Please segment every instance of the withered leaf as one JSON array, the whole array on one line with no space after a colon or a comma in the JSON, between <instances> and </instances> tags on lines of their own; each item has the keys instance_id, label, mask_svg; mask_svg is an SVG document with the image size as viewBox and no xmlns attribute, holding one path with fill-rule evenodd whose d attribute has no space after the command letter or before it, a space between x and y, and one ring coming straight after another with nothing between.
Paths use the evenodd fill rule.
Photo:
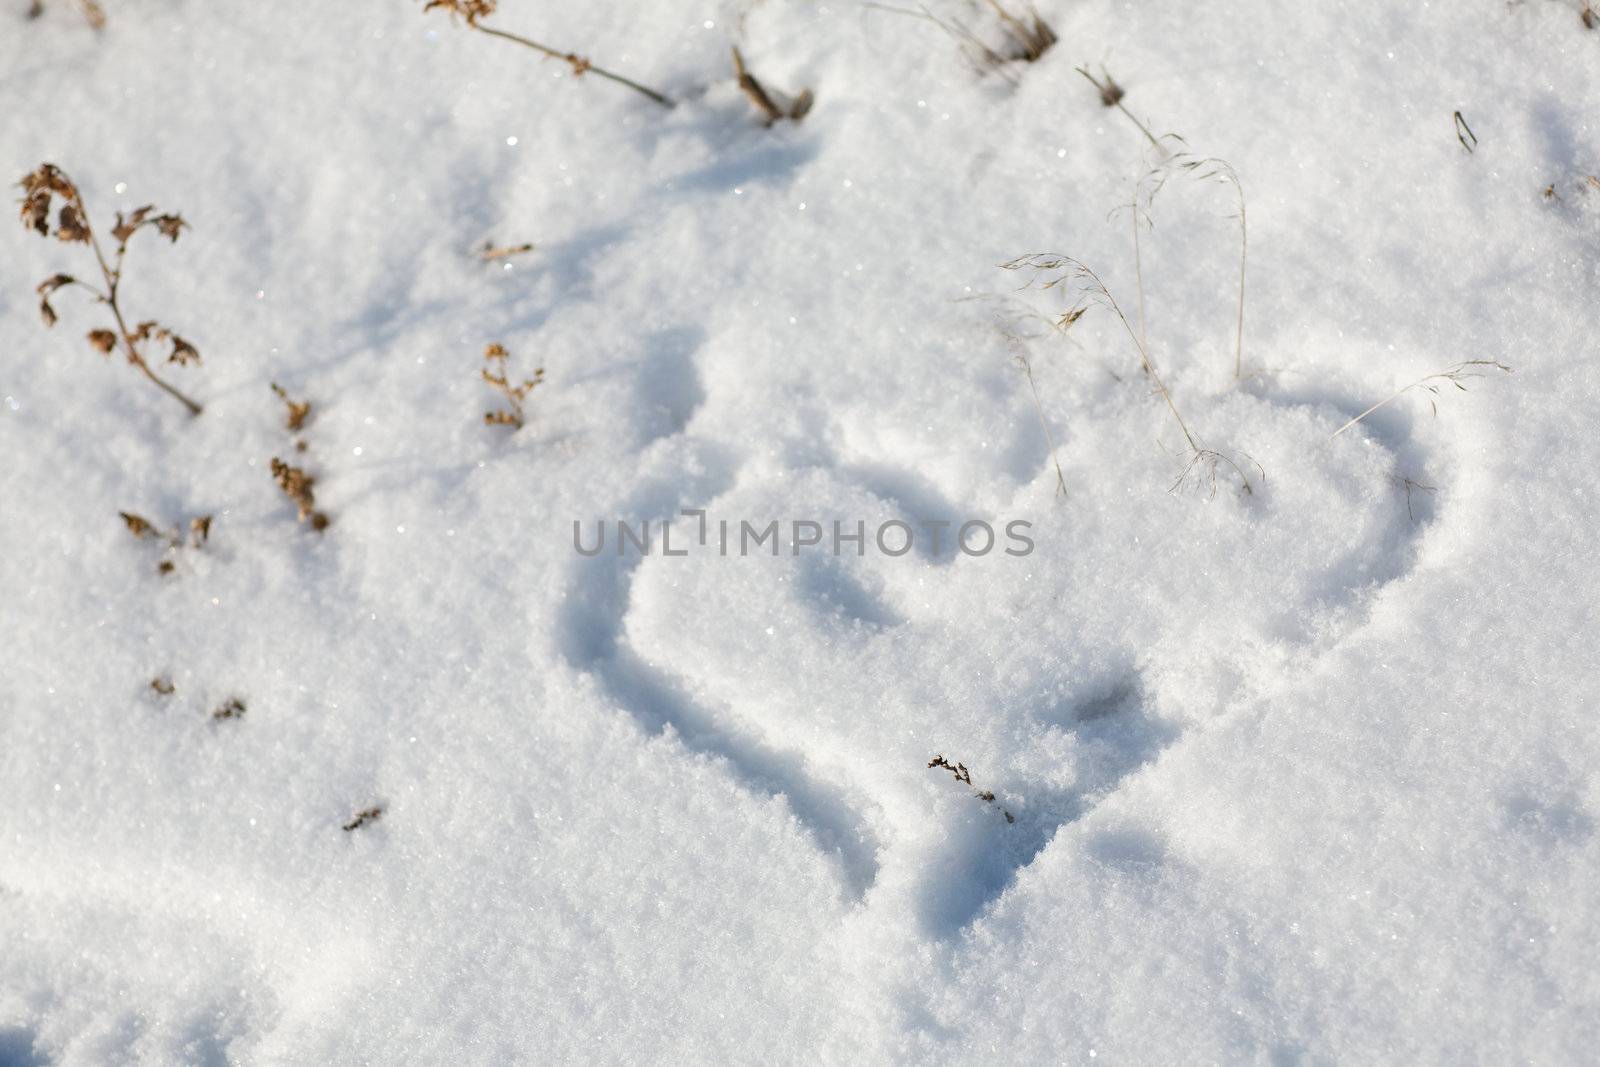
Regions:
<instances>
[{"instance_id":1,"label":"withered leaf","mask_svg":"<svg viewBox=\"0 0 1600 1067\"><path fill-rule=\"evenodd\" d=\"M116 334L109 330L103 329L96 329L89 332L87 336L90 344L103 354L109 356L116 346L117 339Z\"/></svg>"},{"instance_id":2,"label":"withered leaf","mask_svg":"<svg viewBox=\"0 0 1600 1067\"><path fill-rule=\"evenodd\" d=\"M49 235L49 216L51 204L51 196L47 190L41 189L28 194L22 203L20 216L25 226L42 235Z\"/></svg>"},{"instance_id":3,"label":"withered leaf","mask_svg":"<svg viewBox=\"0 0 1600 1067\"><path fill-rule=\"evenodd\" d=\"M117 223L112 232L113 236L121 243L125 244L145 221L149 213L154 209L154 205L146 205L134 211L126 220L121 213L117 213Z\"/></svg>"},{"instance_id":4,"label":"withered leaf","mask_svg":"<svg viewBox=\"0 0 1600 1067\"><path fill-rule=\"evenodd\" d=\"M175 243L179 236L182 229L187 228L188 224L178 214L165 214L155 218L153 222L161 234Z\"/></svg>"},{"instance_id":5,"label":"withered leaf","mask_svg":"<svg viewBox=\"0 0 1600 1067\"><path fill-rule=\"evenodd\" d=\"M90 229L75 204L69 203L62 206L58 215L56 235L59 241L69 243L79 242L88 243L90 239Z\"/></svg>"},{"instance_id":6,"label":"withered leaf","mask_svg":"<svg viewBox=\"0 0 1600 1067\"><path fill-rule=\"evenodd\" d=\"M36 288L36 292L42 296L52 293L63 286L70 284L76 279L66 273L59 273L40 283Z\"/></svg>"},{"instance_id":7,"label":"withered leaf","mask_svg":"<svg viewBox=\"0 0 1600 1067\"><path fill-rule=\"evenodd\" d=\"M192 519L190 524L191 542L196 548L203 545L208 541L212 518L209 514Z\"/></svg>"},{"instance_id":8,"label":"withered leaf","mask_svg":"<svg viewBox=\"0 0 1600 1067\"><path fill-rule=\"evenodd\" d=\"M119 515L122 519L130 532L137 538L144 538L154 536L153 531L154 527L149 521L137 514L119 511Z\"/></svg>"},{"instance_id":9,"label":"withered leaf","mask_svg":"<svg viewBox=\"0 0 1600 1067\"><path fill-rule=\"evenodd\" d=\"M47 298L41 298L39 307L42 319L47 327L53 327L59 319Z\"/></svg>"},{"instance_id":10,"label":"withered leaf","mask_svg":"<svg viewBox=\"0 0 1600 1067\"><path fill-rule=\"evenodd\" d=\"M187 341L176 334L172 334L173 350L167 362L175 362L181 365L200 362L200 356L197 350Z\"/></svg>"},{"instance_id":11,"label":"withered leaf","mask_svg":"<svg viewBox=\"0 0 1600 1067\"><path fill-rule=\"evenodd\" d=\"M270 387L276 396L286 405L286 428L291 432L297 432L302 429L311 410L311 405L309 401L296 402L290 398L285 390L276 383L270 383Z\"/></svg>"}]
</instances>

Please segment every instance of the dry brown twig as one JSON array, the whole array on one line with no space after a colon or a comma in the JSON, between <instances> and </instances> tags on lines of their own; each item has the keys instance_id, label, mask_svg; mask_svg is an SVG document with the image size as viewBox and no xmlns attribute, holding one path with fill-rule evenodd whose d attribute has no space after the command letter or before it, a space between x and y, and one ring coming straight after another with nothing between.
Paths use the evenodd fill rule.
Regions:
<instances>
[{"instance_id":1,"label":"dry brown twig","mask_svg":"<svg viewBox=\"0 0 1600 1067\"><path fill-rule=\"evenodd\" d=\"M735 75L739 86L754 107L763 117L764 125L770 126L782 120L799 121L809 112L814 100L812 92L808 87L791 100L778 94L776 98L748 71L741 53L736 45L731 50Z\"/></svg>"},{"instance_id":2,"label":"dry brown twig","mask_svg":"<svg viewBox=\"0 0 1600 1067\"><path fill-rule=\"evenodd\" d=\"M107 357L120 346L129 362L149 380L184 405L195 416L202 412L201 406L155 373L143 349L151 342L170 342L172 349L165 362L183 366L201 361L198 351L188 341L155 321L145 321L129 327L120 302L120 290L129 240L143 228L154 229L174 243L188 225L178 214L155 214L153 205L141 207L125 218L119 211L111 234L118 243L108 258L91 225L80 189L55 165L44 163L20 182L24 192L20 215L25 227L45 237L53 236L61 242L82 244L90 247L101 278L101 288L66 273L57 273L35 287L40 300L40 313L47 327L56 324L58 317L49 299L61 288L81 288L110 310L116 329L95 328L86 335L92 347ZM52 224L52 215L57 197L62 202Z\"/></svg>"},{"instance_id":3,"label":"dry brown twig","mask_svg":"<svg viewBox=\"0 0 1600 1067\"><path fill-rule=\"evenodd\" d=\"M496 0L428 0L423 9L424 14L437 7L451 14L452 20L459 18L470 29L519 44L538 52L547 57L561 60L570 66L575 77L590 73L631 89L670 109L675 106L675 102L665 95L622 75L595 65L587 58L572 52L564 52L520 35L484 25L481 20L493 14L497 5Z\"/></svg>"},{"instance_id":4,"label":"dry brown twig","mask_svg":"<svg viewBox=\"0 0 1600 1067\"><path fill-rule=\"evenodd\" d=\"M282 491L296 505L298 521L308 522L313 531L321 532L328 526L330 520L326 514L316 509L313 489L315 479L302 468L291 466L275 456L271 461L271 474Z\"/></svg>"},{"instance_id":5,"label":"dry brown twig","mask_svg":"<svg viewBox=\"0 0 1600 1067\"><path fill-rule=\"evenodd\" d=\"M486 412L484 416L485 423L489 425L507 425L519 430L523 427L525 419L524 401L528 395L544 381L544 368L536 368L532 378L525 379L520 385L510 385L508 368L509 352L500 343L492 343L486 346L483 358L487 365L480 372L482 380L496 389L506 398L507 409Z\"/></svg>"}]
</instances>

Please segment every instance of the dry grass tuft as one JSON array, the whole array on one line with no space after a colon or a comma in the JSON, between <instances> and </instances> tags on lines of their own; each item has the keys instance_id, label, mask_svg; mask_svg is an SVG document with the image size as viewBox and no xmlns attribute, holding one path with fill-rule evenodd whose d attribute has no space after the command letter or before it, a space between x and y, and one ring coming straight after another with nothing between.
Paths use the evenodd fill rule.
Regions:
<instances>
[{"instance_id":1,"label":"dry grass tuft","mask_svg":"<svg viewBox=\"0 0 1600 1067\"><path fill-rule=\"evenodd\" d=\"M564 52L526 37L484 25L482 20L496 12L497 0L427 0L423 13L438 8L450 14L453 20L459 19L469 29L516 43L549 57L568 63L575 77L590 73L626 87L669 109L675 106L674 101L665 95L631 79L595 65L589 59L574 52Z\"/></svg>"},{"instance_id":2,"label":"dry grass tuft","mask_svg":"<svg viewBox=\"0 0 1600 1067\"><path fill-rule=\"evenodd\" d=\"M1331 435L1330 440L1335 439L1370 415L1412 390L1420 389L1430 394L1430 408L1437 417L1437 398L1446 386L1451 385L1463 392L1467 391L1466 380L1485 377L1491 369L1510 374L1512 368L1497 361L1477 359L1465 361L1447 369L1429 375L1403 386L1390 395L1349 420Z\"/></svg>"},{"instance_id":3,"label":"dry grass tuft","mask_svg":"<svg viewBox=\"0 0 1600 1067\"><path fill-rule=\"evenodd\" d=\"M1229 454L1206 447L1189 427L1149 355L1147 347L1136 333L1120 305L1101 279L1091 268L1074 258L1055 254L1032 254L1001 265L1003 269L1029 272L1028 286L1045 290L1060 288L1070 295L1069 307L1057 321L1061 329L1071 328L1091 307L1097 306L1111 311L1123 326L1139 356L1142 370L1167 407L1187 446L1187 462L1172 487L1174 491L1196 481L1214 492L1218 470L1227 466L1236 476L1245 495L1254 494L1254 486L1240 461ZM1260 467L1247 457L1242 457L1263 474Z\"/></svg>"},{"instance_id":4,"label":"dry grass tuft","mask_svg":"<svg viewBox=\"0 0 1600 1067\"><path fill-rule=\"evenodd\" d=\"M485 423L491 425L507 425L519 430L523 427L525 420L524 402L527 396L544 381L544 368L536 368L532 378L525 379L520 385L510 385L508 368L509 354L502 344L492 343L486 346L483 358L487 365L480 371L481 379L499 391L505 399L507 408L486 412L484 416Z\"/></svg>"},{"instance_id":5,"label":"dry grass tuft","mask_svg":"<svg viewBox=\"0 0 1600 1067\"><path fill-rule=\"evenodd\" d=\"M1014 86L1020 82L1010 68L1011 63L1038 61L1057 41L1057 35L1030 2L1021 12L1014 11L1000 0L969 0L967 6L979 15L985 15L993 20L999 47L990 44L982 34L957 17L938 15L923 2L912 8L868 0L863 7L920 19L936 26L955 41L973 68L981 74L992 72L999 74Z\"/></svg>"},{"instance_id":6,"label":"dry grass tuft","mask_svg":"<svg viewBox=\"0 0 1600 1067\"><path fill-rule=\"evenodd\" d=\"M1140 179L1135 192L1135 255L1138 260L1137 225L1141 199L1143 215L1147 218L1157 196L1171 177L1180 176L1199 181L1217 182L1231 187L1235 196L1241 241L1238 287L1235 355L1235 380L1242 378L1242 347L1246 286L1246 262L1248 243L1246 204L1240 180L1232 165L1222 159L1211 157L1199 157L1187 152L1180 151L1170 155ZM1140 286L1140 316L1142 337L1144 325L1142 276Z\"/></svg>"},{"instance_id":7,"label":"dry grass tuft","mask_svg":"<svg viewBox=\"0 0 1600 1067\"><path fill-rule=\"evenodd\" d=\"M155 321L143 321L130 328L119 300L128 243L141 229L151 229L175 243L188 224L177 214L154 214L154 206L146 205L125 218L119 211L110 234L118 243L108 258L89 221L89 214L78 186L57 167L46 162L20 181L24 192L20 214L25 227L45 237L54 237L62 243L86 245L92 252L100 278L99 286L65 273L57 273L36 286L41 316L48 328L59 320L50 298L59 290L79 287L110 311L116 329L96 328L86 336L93 349L108 357L120 346L130 364L195 415L201 414L201 406L157 375L151 367L146 348L153 342L169 343L172 349L164 361L182 366L200 362L200 354L187 340Z\"/></svg>"}]
</instances>

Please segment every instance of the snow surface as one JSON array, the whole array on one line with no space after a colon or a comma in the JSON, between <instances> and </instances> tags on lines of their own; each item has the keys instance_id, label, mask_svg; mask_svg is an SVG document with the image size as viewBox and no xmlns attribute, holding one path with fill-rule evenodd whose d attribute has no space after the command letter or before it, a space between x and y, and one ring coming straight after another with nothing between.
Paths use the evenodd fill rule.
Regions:
<instances>
[{"instance_id":1,"label":"snow surface","mask_svg":"<svg viewBox=\"0 0 1600 1067\"><path fill-rule=\"evenodd\" d=\"M206 363L172 373L208 405L198 420L81 340L98 313L63 293L55 330L40 325L31 287L83 253L9 227L0 278L0 1064L675 1062L1573 1062L1600 1048L1600 668L1595 645L1600 183L1600 41L1569 2L1043 1L1060 41L1040 62L980 76L935 25L847 1L505 3L491 23L568 46L683 99L674 111L399 0L353 4L112 0L100 34L58 0L35 22L9 0L0 11L0 176L56 162L81 182L95 220L152 201L193 223L176 247L141 235L130 258L127 302L192 338ZM1115 317L1094 309L1063 338L1000 310L1012 295L1051 315L1067 307L996 264L1050 250L1092 265L1132 315L1137 302L1127 204L1151 149L1073 68L1105 62L1140 120L1236 167L1248 201L1250 261L1242 383L1232 377L1238 234L1228 188L1182 180L1161 193L1140 243L1152 358L1201 438L1260 463L1254 494L1175 481L1185 448ZM578 556L572 521L665 519L684 507L731 519L1032 521L1033 554ZM270 381L314 403L301 455L333 525L310 533L267 473L292 447ZM476 377L488 341L547 371L520 433L481 422L495 395ZM731 41L774 89L817 93L805 121L763 129L729 75ZM159 548L128 536L119 509L168 522L213 513L211 543L158 576ZM1430 397L1413 390L1333 441L1340 424L1409 381L1473 358L1515 368ZM1028 359L1068 488L1057 480L1019 353ZM487 265L473 251L488 239L538 249ZM937 754L970 767L972 787L927 764ZM1480 141L1469 155L1451 125L1458 109Z\"/></svg>"}]
</instances>

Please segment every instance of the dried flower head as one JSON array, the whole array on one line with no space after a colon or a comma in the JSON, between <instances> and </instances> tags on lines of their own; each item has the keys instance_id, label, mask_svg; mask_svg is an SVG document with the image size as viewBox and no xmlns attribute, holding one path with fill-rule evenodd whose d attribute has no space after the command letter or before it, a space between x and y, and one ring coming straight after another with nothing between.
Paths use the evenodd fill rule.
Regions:
<instances>
[{"instance_id":1,"label":"dried flower head","mask_svg":"<svg viewBox=\"0 0 1600 1067\"><path fill-rule=\"evenodd\" d=\"M461 17L470 25L475 25L478 20L493 14L497 5L495 0L428 0L423 9L424 13L436 8L441 8L450 13L452 17Z\"/></svg>"}]
</instances>

